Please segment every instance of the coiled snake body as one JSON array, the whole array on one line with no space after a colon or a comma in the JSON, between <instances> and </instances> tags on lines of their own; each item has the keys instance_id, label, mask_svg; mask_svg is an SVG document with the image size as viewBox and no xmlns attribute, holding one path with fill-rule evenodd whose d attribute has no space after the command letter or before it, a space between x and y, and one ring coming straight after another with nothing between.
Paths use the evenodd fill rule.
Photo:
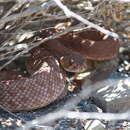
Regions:
<instances>
[{"instance_id":1,"label":"coiled snake body","mask_svg":"<svg viewBox=\"0 0 130 130\"><path fill-rule=\"evenodd\" d=\"M65 88L65 79L63 70L59 67L59 64L57 60L48 52L44 49L39 49L37 50L33 50L32 56L27 61L27 66L29 73L30 71L31 76L27 77L21 77L19 78L17 74L13 73L14 79L10 80L4 80L0 82L0 104L9 110L12 111L30 110L38 108L42 106L46 106L47 105L58 98L61 95ZM11 76L8 72L7 75L9 74Z\"/></svg>"},{"instance_id":2,"label":"coiled snake body","mask_svg":"<svg viewBox=\"0 0 130 130\"><path fill-rule=\"evenodd\" d=\"M27 60L27 69L31 76L28 77L20 75L15 72L1 72L0 75L1 76L0 81L0 104L7 109L11 111L27 111L39 108L45 106L49 104L58 98L64 93L66 89L65 85L66 81L65 76L65 72L60 65L61 64L64 69L68 71L75 72L79 72L83 71L88 67L87 63L87 59L95 60L101 60L110 59L118 54L119 45L117 41L115 41L111 38L105 39L107 40L102 40L102 37L99 32L95 31L88 31L90 32L85 31L77 34L70 33L65 35L61 37L50 41L42 45L46 48L41 47L31 50L31 56ZM60 64L57 59L60 59ZM8 79L8 75L10 76ZM50 52L46 51L49 50Z\"/></svg>"}]
</instances>

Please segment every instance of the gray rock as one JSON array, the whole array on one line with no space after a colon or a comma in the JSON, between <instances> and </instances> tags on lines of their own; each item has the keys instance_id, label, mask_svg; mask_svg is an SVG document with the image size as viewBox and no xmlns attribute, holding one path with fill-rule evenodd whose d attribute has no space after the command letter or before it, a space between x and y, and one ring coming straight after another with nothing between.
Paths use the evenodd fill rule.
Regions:
<instances>
[{"instance_id":1,"label":"gray rock","mask_svg":"<svg viewBox=\"0 0 130 130\"><path fill-rule=\"evenodd\" d=\"M109 84L93 93L93 97L94 101L99 107L103 109L103 111L108 112L123 112L127 111L130 107L130 79L128 78L126 79L124 79L118 80L118 82L115 80L117 83L113 85L111 85ZM114 83L114 80L113 81Z\"/></svg>"},{"instance_id":2,"label":"gray rock","mask_svg":"<svg viewBox=\"0 0 130 130\"><path fill-rule=\"evenodd\" d=\"M85 126L85 130L104 130L105 129L105 125L98 120L91 121L91 120L87 122ZM91 124L91 125L90 126L90 124Z\"/></svg>"}]
</instances>

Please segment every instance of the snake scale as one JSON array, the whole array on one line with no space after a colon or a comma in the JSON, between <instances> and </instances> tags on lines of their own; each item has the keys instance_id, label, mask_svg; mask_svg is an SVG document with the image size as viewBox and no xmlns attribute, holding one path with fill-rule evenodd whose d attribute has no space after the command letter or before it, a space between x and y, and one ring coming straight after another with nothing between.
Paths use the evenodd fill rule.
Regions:
<instances>
[{"instance_id":1,"label":"snake scale","mask_svg":"<svg viewBox=\"0 0 130 130\"><path fill-rule=\"evenodd\" d=\"M114 40L113 38L109 37L103 40L103 33L102 35L97 31L92 29L92 30L80 32L81 33L75 33L71 32L60 37L49 41L42 44L42 46L35 48L30 51L31 55L27 60L26 65L27 70L31 76L25 76L16 72L12 72L2 71L0 73L0 104L8 110L15 112L18 111L28 111L32 110L46 106L60 97L66 90L66 77L65 70L71 72L80 72L84 71L88 66L89 60L106 60L110 59L118 54L119 45L118 41ZM49 29L45 32L50 31Z\"/></svg>"}]
</instances>

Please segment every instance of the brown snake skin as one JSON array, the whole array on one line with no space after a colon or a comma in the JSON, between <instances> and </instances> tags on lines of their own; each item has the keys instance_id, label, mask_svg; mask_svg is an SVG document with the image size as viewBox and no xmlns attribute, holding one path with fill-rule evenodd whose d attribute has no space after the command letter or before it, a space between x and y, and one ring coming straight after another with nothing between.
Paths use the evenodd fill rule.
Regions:
<instances>
[{"instance_id":1,"label":"brown snake skin","mask_svg":"<svg viewBox=\"0 0 130 130\"><path fill-rule=\"evenodd\" d=\"M31 51L33 52L31 57L26 61L28 62L27 65L28 71L31 71L31 76L29 77L23 77L19 79L16 78L17 76L16 74L16 76L14 80L2 80L0 83L0 104L7 109L11 111L27 111L45 106L57 99L62 93L64 91L65 87L65 79L63 70L59 67L59 64L57 60L44 49L38 49ZM9 74L8 72L7 76Z\"/></svg>"},{"instance_id":2,"label":"brown snake skin","mask_svg":"<svg viewBox=\"0 0 130 130\"><path fill-rule=\"evenodd\" d=\"M70 33L58 38L45 43L40 48L34 49L29 53L33 54L28 58L27 63L27 69L30 74L29 77L22 76L18 76L18 74L14 72L0 72L0 105L11 111L27 111L43 107L49 104L58 98L65 90L65 74L63 70L60 66L58 61L56 57L59 59L62 66L65 70L75 72L80 66L80 71L76 72L84 71L87 67L87 59L92 60L105 60L110 59L115 56L116 56L118 52L119 46L118 42L113 40L113 39L108 37L106 40L102 40L102 37L100 33L96 31L85 32L76 34ZM9 78L3 77L12 74Z\"/></svg>"}]
</instances>

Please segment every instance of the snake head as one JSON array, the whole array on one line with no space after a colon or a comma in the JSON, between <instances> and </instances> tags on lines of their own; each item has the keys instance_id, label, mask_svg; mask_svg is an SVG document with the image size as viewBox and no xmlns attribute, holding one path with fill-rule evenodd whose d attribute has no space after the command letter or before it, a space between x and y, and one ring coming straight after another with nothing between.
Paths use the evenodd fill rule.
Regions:
<instances>
[{"instance_id":1,"label":"snake head","mask_svg":"<svg viewBox=\"0 0 130 130\"><path fill-rule=\"evenodd\" d=\"M70 54L67 54L61 57L60 59L60 63L61 65L66 71L71 72L78 73L83 72L88 69L88 65L89 66L87 63L85 58L79 54L76 53L72 54L74 53Z\"/></svg>"}]
</instances>

